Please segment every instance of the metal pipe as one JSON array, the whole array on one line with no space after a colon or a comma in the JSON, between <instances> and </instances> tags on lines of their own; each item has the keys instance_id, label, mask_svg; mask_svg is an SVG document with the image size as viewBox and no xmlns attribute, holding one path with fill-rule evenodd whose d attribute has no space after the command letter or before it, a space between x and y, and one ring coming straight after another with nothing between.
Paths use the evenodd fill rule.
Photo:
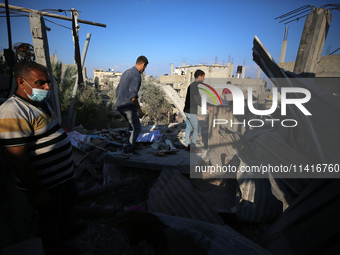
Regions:
<instances>
[{"instance_id":1,"label":"metal pipe","mask_svg":"<svg viewBox=\"0 0 340 255\"><path fill-rule=\"evenodd\" d=\"M9 48L13 47L12 46L11 28L10 22L9 9L8 0L5 0L6 16L7 26L8 34L8 38Z\"/></svg>"},{"instance_id":2,"label":"metal pipe","mask_svg":"<svg viewBox=\"0 0 340 255\"><path fill-rule=\"evenodd\" d=\"M9 87L6 97L7 98L10 96L12 88L13 78L13 67L15 63L14 62L14 55L12 49L12 42L11 29L10 20L9 9L8 0L5 0L6 14L7 25L8 37L8 42L9 46L8 47L8 51L7 51L9 59L7 64L8 64L10 68Z\"/></svg>"},{"instance_id":3,"label":"metal pipe","mask_svg":"<svg viewBox=\"0 0 340 255\"><path fill-rule=\"evenodd\" d=\"M85 60L87 53L88 48L91 37L91 33L87 33L87 36L86 37L84 46L81 58L81 65L84 71L84 65L85 61ZM85 83L86 78L84 74L84 72L83 73L83 79Z\"/></svg>"}]
</instances>

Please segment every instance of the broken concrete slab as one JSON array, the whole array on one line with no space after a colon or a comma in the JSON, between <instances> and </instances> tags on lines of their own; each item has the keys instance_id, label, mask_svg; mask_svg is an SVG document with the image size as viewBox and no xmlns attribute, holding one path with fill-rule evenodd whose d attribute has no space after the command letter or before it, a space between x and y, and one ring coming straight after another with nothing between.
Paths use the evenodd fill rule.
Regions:
<instances>
[{"instance_id":1,"label":"broken concrete slab","mask_svg":"<svg viewBox=\"0 0 340 255\"><path fill-rule=\"evenodd\" d=\"M180 97L176 91L169 85L165 85L167 86L161 86L161 87L167 96L167 98L171 100L171 101L175 106L180 113L181 113L182 117L186 116L185 115L183 110L184 108L184 100L180 98Z\"/></svg>"},{"instance_id":2,"label":"broken concrete slab","mask_svg":"<svg viewBox=\"0 0 340 255\"><path fill-rule=\"evenodd\" d=\"M113 166L117 166L130 167L138 169L145 169L161 171L167 169L176 169L185 174L190 174L190 164L196 164L202 160L199 156L184 150L180 150L174 154L169 154L165 157L160 157L153 155L155 151L153 148L149 147L138 151L140 155L128 157L122 153L119 154L107 153L104 160L104 166L109 172L111 168L114 169Z\"/></svg>"}]
</instances>

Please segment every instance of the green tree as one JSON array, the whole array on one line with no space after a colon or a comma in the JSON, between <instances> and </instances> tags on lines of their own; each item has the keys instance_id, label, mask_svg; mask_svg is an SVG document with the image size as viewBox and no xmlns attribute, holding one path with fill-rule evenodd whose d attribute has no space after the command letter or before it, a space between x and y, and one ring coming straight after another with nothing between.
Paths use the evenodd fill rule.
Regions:
<instances>
[{"instance_id":1,"label":"green tree","mask_svg":"<svg viewBox=\"0 0 340 255\"><path fill-rule=\"evenodd\" d=\"M114 89L110 89L109 93L107 95L109 98L107 103L107 107L110 109L113 109L115 107L116 99L116 88L112 88Z\"/></svg>"},{"instance_id":2,"label":"green tree","mask_svg":"<svg viewBox=\"0 0 340 255\"><path fill-rule=\"evenodd\" d=\"M140 91L141 97L141 101L143 104L143 109L151 118L155 120L156 124L161 123L166 123L168 118L168 113L173 109L172 105L168 101L165 96L165 94L159 85L157 85L157 77L151 77L146 80L145 75L142 75L142 83Z\"/></svg>"},{"instance_id":3,"label":"green tree","mask_svg":"<svg viewBox=\"0 0 340 255\"><path fill-rule=\"evenodd\" d=\"M92 87L88 86L80 89L78 94L76 103L75 108L77 112L76 125L82 124L85 128L89 129L102 128L106 128L108 123L108 116L109 108L102 99L100 95L96 89Z\"/></svg>"},{"instance_id":4,"label":"green tree","mask_svg":"<svg viewBox=\"0 0 340 255\"><path fill-rule=\"evenodd\" d=\"M105 128L107 127L108 121L107 116L110 109L109 108L110 106L105 104L97 90L95 88L88 86L83 86L78 88L76 101L74 109L76 112L76 119L75 126L82 124L86 129ZM70 104L74 86L76 78L77 72L76 68L73 66L67 66L64 72L62 72L63 66L62 62L52 63L53 74L56 80L62 116L67 116Z\"/></svg>"},{"instance_id":5,"label":"green tree","mask_svg":"<svg viewBox=\"0 0 340 255\"><path fill-rule=\"evenodd\" d=\"M75 67L73 66L68 66L66 67L64 72L62 71L63 67L63 66L62 62L58 61L59 62L53 62L52 65L53 74L55 78L58 90L59 101L60 105L61 111L62 116L66 116L68 113L69 105L70 105L73 88L75 83L76 77L77 72Z\"/></svg>"}]
</instances>

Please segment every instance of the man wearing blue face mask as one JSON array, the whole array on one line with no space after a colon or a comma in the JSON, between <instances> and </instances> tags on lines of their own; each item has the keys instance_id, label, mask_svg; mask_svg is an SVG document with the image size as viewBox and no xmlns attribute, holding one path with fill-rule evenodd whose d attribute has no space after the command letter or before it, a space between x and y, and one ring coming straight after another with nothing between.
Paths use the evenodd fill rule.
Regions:
<instances>
[{"instance_id":1,"label":"man wearing blue face mask","mask_svg":"<svg viewBox=\"0 0 340 255\"><path fill-rule=\"evenodd\" d=\"M50 88L46 89L46 86L45 89L37 88L32 88L29 84L25 79L21 79L31 88L32 92L32 95L30 95L24 90L26 93L29 99L30 99L33 101L39 102L43 102L49 98L50 94ZM50 85L50 81L48 80L44 81L38 81L37 83L39 87L43 87L46 84Z\"/></svg>"},{"instance_id":2,"label":"man wearing blue face mask","mask_svg":"<svg viewBox=\"0 0 340 255\"><path fill-rule=\"evenodd\" d=\"M39 218L39 229L46 254L78 254L72 247L64 247L62 237L71 230L71 214L78 193L75 183L72 156L72 147L67 135L59 124L58 119L46 101L50 93L50 83L46 67L34 62L22 62L15 67L14 76L18 85L17 92L0 106L0 143L5 149L7 157L12 164L14 172L17 178L17 187L27 194L28 198L38 212Z\"/></svg>"}]
</instances>

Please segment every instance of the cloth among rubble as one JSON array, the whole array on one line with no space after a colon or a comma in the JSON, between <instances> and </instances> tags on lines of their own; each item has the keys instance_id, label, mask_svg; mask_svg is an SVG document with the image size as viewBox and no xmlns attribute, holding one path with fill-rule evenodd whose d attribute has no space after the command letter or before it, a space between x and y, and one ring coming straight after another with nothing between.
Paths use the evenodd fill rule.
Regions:
<instances>
[{"instance_id":1,"label":"cloth among rubble","mask_svg":"<svg viewBox=\"0 0 340 255\"><path fill-rule=\"evenodd\" d=\"M143 133L138 136L137 141L138 142L155 142L160 141L163 136L163 135L159 130L155 130L155 131L148 133Z\"/></svg>"},{"instance_id":2,"label":"cloth among rubble","mask_svg":"<svg viewBox=\"0 0 340 255\"><path fill-rule=\"evenodd\" d=\"M78 141L81 141L89 143L91 140L91 136L85 135L80 133L76 131L72 131L72 132L67 133L69 137L70 141L72 145L78 148L81 148L81 142Z\"/></svg>"}]
</instances>

